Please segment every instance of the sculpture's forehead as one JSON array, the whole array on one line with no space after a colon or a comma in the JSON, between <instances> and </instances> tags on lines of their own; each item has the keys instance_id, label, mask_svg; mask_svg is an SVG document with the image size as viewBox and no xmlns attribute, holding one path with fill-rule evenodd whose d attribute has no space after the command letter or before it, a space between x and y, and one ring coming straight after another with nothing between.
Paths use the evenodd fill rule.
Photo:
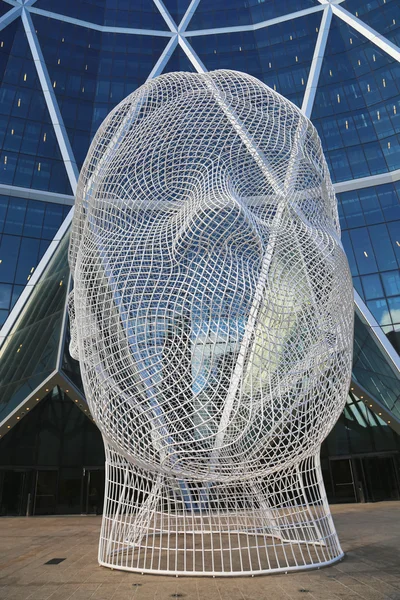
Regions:
<instances>
[{"instance_id":1,"label":"sculpture's forehead","mask_svg":"<svg viewBox=\"0 0 400 600\"><path fill-rule=\"evenodd\" d=\"M237 72L217 71L204 74L170 73L147 83L124 100L107 118L96 135L82 170L78 187L70 257L73 261L88 213L95 211L97 225L107 224L109 231L116 212L121 225L125 220L129 227L148 226L154 221L170 220L174 210L186 204L201 225L204 219L200 214L203 201L207 198L207 210L217 207L212 216L221 213L221 197L226 210L232 210L232 205L249 211L253 217L269 220L279 202L295 202L306 213L309 206L317 207L318 214L313 226L321 219L336 223L334 194L322 153L320 142L311 123L292 103L252 77ZM184 220L184 227L190 227L190 216ZM189 198L197 199L195 212ZM131 211L137 211L133 220Z\"/></svg>"}]
</instances>

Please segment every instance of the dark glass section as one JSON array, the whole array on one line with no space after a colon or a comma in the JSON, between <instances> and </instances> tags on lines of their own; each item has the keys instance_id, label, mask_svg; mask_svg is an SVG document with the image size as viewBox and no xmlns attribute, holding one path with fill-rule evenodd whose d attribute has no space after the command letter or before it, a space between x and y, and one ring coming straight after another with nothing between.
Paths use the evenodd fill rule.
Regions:
<instances>
[{"instance_id":1,"label":"dark glass section","mask_svg":"<svg viewBox=\"0 0 400 600\"><path fill-rule=\"evenodd\" d=\"M399 465L400 438L380 416L374 413L366 403L350 392L345 409L336 425L322 445L321 454L324 478L329 501L334 502L366 502L382 500L396 500L400 498Z\"/></svg>"},{"instance_id":2,"label":"dark glass section","mask_svg":"<svg viewBox=\"0 0 400 600\"><path fill-rule=\"evenodd\" d=\"M80 370L79 362L71 357L69 350L70 338L70 324L69 317L67 317L66 331L64 344L64 348L61 367L62 371L72 382L81 392L84 395L83 385Z\"/></svg>"},{"instance_id":3,"label":"dark glass section","mask_svg":"<svg viewBox=\"0 0 400 600\"><path fill-rule=\"evenodd\" d=\"M175 49L172 55L168 61L162 73L176 72L174 71L192 72L196 71L194 67L180 46L178 45Z\"/></svg>"},{"instance_id":4,"label":"dark glass section","mask_svg":"<svg viewBox=\"0 0 400 600\"><path fill-rule=\"evenodd\" d=\"M320 135L333 180L340 181L363 177L394 170L400 168L400 64L337 17L333 17L324 57L312 114L312 119Z\"/></svg>"},{"instance_id":5,"label":"dark glass section","mask_svg":"<svg viewBox=\"0 0 400 600\"><path fill-rule=\"evenodd\" d=\"M14 326L0 350L0 422L14 409L49 375L55 370L62 323L65 310L65 305L69 276L69 269L67 260L68 236L65 237L36 286Z\"/></svg>"},{"instance_id":6,"label":"dark glass section","mask_svg":"<svg viewBox=\"0 0 400 600\"><path fill-rule=\"evenodd\" d=\"M400 351L400 192L400 182L387 184L338 194L340 220L342 228L342 239L349 261L355 287L382 328L398 351Z\"/></svg>"},{"instance_id":7,"label":"dark glass section","mask_svg":"<svg viewBox=\"0 0 400 600\"><path fill-rule=\"evenodd\" d=\"M70 194L72 193L54 131L21 19L17 19L0 32L0 183Z\"/></svg>"},{"instance_id":8,"label":"dark glass section","mask_svg":"<svg viewBox=\"0 0 400 600\"><path fill-rule=\"evenodd\" d=\"M69 514L87 512L92 513L101 512L104 489L104 449L100 433L94 424L59 388L55 388L48 396L30 410L21 420L0 442L0 514L26 514L28 508L30 514Z\"/></svg>"},{"instance_id":9,"label":"dark glass section","mask_svg":"<svg viewBox=\"0 0 400 600\"><path fill-rule=\"evenodd\" d=\"M111 26L163 30L167 29L165 21L153 2L148 0L40 0L37 4L38 8L54 12L60 14L103 25Z\"/></svg>"},{"instance_id":10,"label":"dark glass section","mask_svg":"<svg viewBox=\"0 0 400 600\"><path fill-rule=\"evenodd\" d=\"M378 341L376 339L370 327L356 311L355 316L354 341L353 372L353 377L369 394L380 402L398 419L400 419L400 384L399 374L395 367L392 368L388 357Z\"/></svg>"},{"instance_id":11,"label":"dark glass section","mask_svg":"<svg viewBox=\"0 0 400 600\"><path fill-rule=\"evenodd\" d=\"M178 26L186 11L189 6L191 0L164 0L164 5L173 19Z\"/></svg>"},{"instance_id":12,"label":"dark glass section","mask_svg":"<svg viewBox=\"0 0 400 600\"><path fill-rule=\"evenodd\" d=\"M71 208L68 206L10 196L0 196L0 326L3 324L25 286L29 281L45 251Z\"/></svg>"},{"instance_id":13,"label":"dark glass section","mask_svg":"<svg viewBox=\"0 0 400 600\"><path fill-rule=\"evenodd\" d=\"M32 14L33 19L53 86L56 95L77 163L81 166L85 158L91 139L106 116L119 102L145 82L152 69L168 42L169 38L143 35L129 35L117 33L105 33L59 21L55 27L55 21Z\"/></svg>"},{"instance_id":14,"label":"dark glass section","mask_svg":"<svg viewBox=\"0 0 400 600\"><path fill-rule=\"evenodd\" d=\"M0 2L0 16L2 16L6 13L10 11L13 7L10 5L3 2Z\"/></svg>"},{"instance_id":15,"label":"dark glass section","mask_svg":"<svg viewBox=\"0 0 400 600\"><path fill-rule=\"evenodd\" d=\"M397 0L369 0L366 2L363 0L346 0L340 6L345 8L395 44L400 46L400 31L399 8Z\"/></svg>"},{"instance_id":16,"label":"dark glass section","mask_svg":"<svg viewBox=\"0 0 400 600\"><path fill-rule=\"evenodd\" d=\"M226 68L246 72L256 77L286 97L299 106L302 102L321 20L321 12L304 17L254 31L192 37L188 38L192 46L203 62L208 70Z\"/></svg>"},{"instance_id":17,"label":"dark glass section","mask_svg":"<svg viewBox=\"0 0 400 600\"><path fill-rule=\"evenodd\" d=\"M256 23L275 18L282 15L317 6L319 4L314 0L231 0L227 3L226 0L201 0L191 21L188 29L203 29L232 26L245 25Z\"/></svg>"}]
</instances>

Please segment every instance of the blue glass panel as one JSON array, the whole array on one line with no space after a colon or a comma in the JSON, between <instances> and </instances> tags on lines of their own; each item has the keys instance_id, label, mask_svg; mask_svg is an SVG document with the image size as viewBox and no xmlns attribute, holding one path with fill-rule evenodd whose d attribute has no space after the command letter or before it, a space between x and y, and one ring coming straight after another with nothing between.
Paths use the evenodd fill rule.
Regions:
<instances>
[{"instance_id":1,"label":"blue glass panel","mask_svg":"<svg viewBox=\"0 0 400 600\"><path fill-rule=\"evenodd\" d=\"M53 86L77 162L80 167L85 158L91 139L106 116L120 101L146 81L148 76L168 42L168 37L137 35L129 35L117 33L105 33L68 23L57 21L57 27L54 27L54 20L32 14L33 19Z\"/></svg>"},{"instance_id":2,"label":"blue glass panel","mask_svg":"<svg viewBox=\"0 0 400 600\"><path fill-rule=\"evenodd\" d=\"M344 249L348 260L351 273L353 277L358 276L358 271L357 264L355 258L353 249L348 231L343 231L341 238Z\"/></svg>"},{"instance_id":3,"label":"blue glass panel","mask_svg":"<svg viewBox=\"0 0 400 600\"><path fill-rule=\"evenodd\" d=\"M391 325L391 321L388 307L386 299L375 300L367 301L367 305L369 309L378 323L379 325L383 326L387 325Z\"/></svg>"},{"instance_id":4,"label":"blue glass panel","mask_svg":"<svg viewBox=\"0 0 400 600\"><path fill-rule=\"evenodd\" d=\"M64 218L64 210L63 206L54 204L48 204L46 207L42 231L42 238L49 239L49 240L53 239L57 231L61 225Z\"/></svg>"},{"instance_id":5,"label":"blue glass panel","mask_svg":"<svg viewBox=\"0 0 400 600\"><path fill-rule=\"evenodd\" d=\"M19 19L6 27L1 33L0 56L0 134L2 152L0 154L0 183L11 184L23 187L28 187L70 194L72 193L65 168L54 132L21 20Z\"/></svg>"},{"instance_id":6,"label":"blue glass panel","mask_svg":"<svg viewBox=\"0 0 400 600\"><path fill-rule=\"evenodd\" d=\"M27 200L18 198L14 198L9 204L5 222L3 230L6 233L17 234L21 234L23 230L24 221L26 212Z\"/></svg>"},{"instance_id":7,"label":"blue glass panel","mask_svg":"<svg viewBox=\"0 0 400 600\"><path fill-rule=\"evenodd\" d=\"M360 226L365 224L364 214L361 207L360 201L357 195L352 192L342 193L340 197L341 202L340 203L344 215L346 219L346 223L349 228Z\"/></svg>"},{"instance_id":8,"label":"blue glass panel","mask_svg":"<svg viewBox=\"0 0 400 600\"><path fill-rule=\"evenodd\" d=\"M384 351L372 332L370 327L356 309L355 319L353 369L353 376L372 396L377 398L398 418L400 418L399 376L398 373L388 360Z\"/></svg>"},{"instance_id":9,"label":"blue glass panel","mask_svg":"<svg viewBox=\"0 0 400 600\"><path fill-rule=\"evenodd\" d=\"M400 267L400 222L390 222L387 226L392 243L394 251L397 261L397 262Z\"/></svg>"},{"instance_id":10,"label":"blue glass panel","mask_svg":"<svg viewBox=\"0 0 400 600\"><path fill-rule=\"evenodd\" d=\"M318 5L315 0L231 0L200 0L199 4L188 28L189 30L204 29L227 26L245 25L253 23L257 23L308 8L314 7ZM171 5L173 0L169 0Z\"/></svg>"},{"instance_id":11,"label":"blue glass panel","mask_svg":"<svg viewBox=\"0 0 400 600\"><path fill-rule=\"evenodd\" d=\"M349 11L397 45L400 46L400 31L399 8L397 0L367 0L346 0L341 6Z\"/></svg>"},{"instance_id":12,"label":"blue glass panel","mask_svg":"<svg viewBox=\"0 0 400 600\"><path fill-rule=\"evenodd\" d=\"M6 289L8 294L12 292L11 301L9 297L7 307L4 306L4 298L0 308L8 313L17 300L25 285L32 275L42 256L48 247L54 235L70 210L69 206L5 196L0 196L0 234L3 229L4 234L0 236L0 296Z\"/></svg>"},{"instance_id":13,"label":"blue glass panel","mask_svg":"<svg viewBox=\"0 0 400 600\"><path fill-rule=\"evenodd\" d=\"M383 328L389 339L396 349L400 349L400 337L396 330L399 326L394 323L391 314L389 299L400 294L400 278L398 268L400 264L400 186L398 182L338 194L339 215L343 215L341 219L343 245L347 255L355 287ZM362 286L359 280L360 273Z\"/></svg>"},{"instance_id":14,"label":"blue glass panel","mask_svg":"<svg viewBox=\"0 0 400 600\"><path fill-rule=\"evenodd\" d=\"M29 280L38 262L38 255L40 243L38 239L28 238L22 238L20 248L18 259L18 263L16 271L15 280L14 280L16 284L26 284Z\"/></svg>"},{"instance_id":15,"label":"blue glass panel","mask_svg":"<svg viewBox=\"0 0 400 600\"><path fill-rule=\"evenodd\" d=\"M382 286L379 274L373 274L371 275L367 275L362 277L362 283L364 291L364 296L366 300L369 300L377 298L382 298L384 295Z\"/></svg>"},{"instance_id":16,"label":"blue glass panel","mask_svg":"<svg viewBox=\"0 0 400 600\"><path fill-rule=\"evenodd\" d=\"M397 271L386 272L381 275L386 296L400 295L400 270L395 270Z\"/></svg>"},{"instance_id":17,"label":"blue glass panel","mask_svg":"<svg viewBox=\"0 0 400 600\"><path fill-rule=\"evenodd\" d=\"M60 245L30 297L10 333L8 339L8 343L2 355L0 366L0 421L4 418L55 370L62 321L65 311L65 302L68 285L69 271L67 259L68 243L67 235Z\"/></svg>"},{"instance_id":18,"label":"blue glass panel","mask_svg":"<svg viewBox=\"0 0 400 600\"><path fill-rule=\"evenodd\" d=\"M0 283L12 283L14 280L20 244L21 239L17 236L7 235L3 235L0 246Z\"/></svg>"},{"instance_id":19,"label":"blue glass panel","mask_svg":"<svg viewBox=\"0 0 400 600\"><path fill-rule=\"evenodd\" d=\"M366 188L358 191L358 196L363 212L365 219L366 224L380 223L384 221L383 212L382 212L378 197L377 192L375 188Z\"/></svg>"},{"instance_id":20,"label":"blue glass panel","mask_svg":"<svg viewBox=\"0 0 400 600\"><path fill-rule=\"evenodd\" d=\"M367 228L360 228L349 231L356 260L359 274L361 275L371 273L378 271L373 250Z\"/></svg>"},{"instance_id":21,"label":"blue glass panel","mask_svg":"<svg viewBox=\"0 0 400 600\"><path fill-rule=\"evenodd\" d=\"M7 12L13 8L13 7L8 4L6 4L3 2L1 2L0 5L0 16L2 16Z\"/></svg>"},{"instance_id":22,"label":"blue glass panel","mask_svg":"<svg viewBox=\"0 0 400 600\"><path fill-rule=\"evenodd\" d=\"M397 267L397 263L395 257L391 241L389 237L386 225L382 224L369 227L369 233L374 250L375 256L377 262L378 270L381 271L392 269Z\"/></svg>"},{"instance_id":23,"label":"blue glass panel","mask_svg":"<svg viewBox=\"0 0 400 600\"><path fill-rule=\"evenodd\" d=\"M12 285L10 284L1 284L0 282L0 309L4 309L8 310L10 307L12 291Z\"/></svg>"},{"instance_id":24,"label":"blue glass panel","mask_svg":"<svg viewBox=\"0 0 400 600\"><path fill-rule=\"evenodd\" d=\"M396 296L398 297L394 297L388 298L388 303L390 311L390 315L392 320L393 325L399 325L400 323L400 296ZM398 326L397 329L399 329Z\"/></svg>"},{"instance_id":25,"label":"blue glass panel","mask_svg":"<svg viewBox=\"0 0 400 600\"><path fill-rule=\"evenodd\" d=\"M19 285L14 285L13 288L11 302L10 310L12 310L12 309L19 297L23 290L25 286Z\"/></svg>"},{"instance_id":26,"label":"blue glass panel","mask_svg":"<svg viewBox=\"0 0 400 600\"><path fill-rule=\"evenodd\" d=\"M175 23L179 24L186 11L189 6L191 0L164 0L164 5L175 22Z\"/></svg>"},{"instance_id":27,"label":"blue glass panel","mask_svg":"<svg viewBox=\"0 0 400 600\"><path fill-rule=\"evenodd\" d=\"M8 206L8 197L6 196L0 196L0 234L3 230L4 224L7 212Z\"/></svg>"},{"instance_id":28,"label":"blue glass panel","mask_svg":"<svg viewBox=\"0 0 400 600\"><path fill-rule=\"evenodd\" d=\"M45 203L38 201L29 201L26 212L26 218L23 231L23 235L36 238L40 238L42 230L44 215L46 206Z\"/></svg>"},{"instance_id":29,"label":"blue glass panel","mask_svg":"<svg viewBox=\"0 0 400 600\"><path fill-rule=\"evenodd\" d=\"M242 71L253 75L300 106L302 101L321 20L321 13L317 12L299 19L287 21L276 25L254 31L202 36L189 37L188 39L208 70L227 68Z\"/></svg>"},{"instance_id":30,"label":"blue glass panel","mask_svg":"<svg viewBox=\"0 0 400 600\"><path fill-rule=\"evenodd\" d=\"M167 25L153 2L148 0L40 0L37 4L38 8L81 19L82 20L109 26L114 26L162 30L167 29Z\"/></svg>"},{"instance_id":31,"label":"blue glass panel","mask_svg":"<svg viewBox=\"0 0 400 600\"><path fill-rule=\"evenodd\" d=\"M400 91L400 64L337 17L333 17L312 114L312 119L319 132L333 179L339 181L368 176L400 168L400 139L399 135Z\"/></svg>"},{"instance_id":32,"label":"blue glass panel","mask_svg":"<svg viewBox=\"0 0 400 600\"><path fill-rule=\"evenodd\" d=\"M361 280L360 277L353 277L353 283L354 287L362 298L365 300L365 298L363 288L361 284Z\"/></svg>"},{"instance_id":33,"label":"blue glass panel","mask_svg":"<svg viewBox=\"0 0 400 600\"><path fill-rule=\"evenodd\" d=\"M0 327L4 324L8 316L9 312L8 310L2 309L0 311Z\"/></svg>"}]
</instances>

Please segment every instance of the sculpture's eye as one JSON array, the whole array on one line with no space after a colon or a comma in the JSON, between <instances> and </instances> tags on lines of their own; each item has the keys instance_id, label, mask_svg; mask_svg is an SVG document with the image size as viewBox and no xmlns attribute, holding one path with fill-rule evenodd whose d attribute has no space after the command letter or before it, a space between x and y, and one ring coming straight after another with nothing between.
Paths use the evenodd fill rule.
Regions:
<instances>
[{"instance_id":1,"label":"sculpture's eye","mask_svg":"<svg viewBox=\"0 0 400 600\"><path fill-rule=\"evenodd\" d=\"M334 195L318 138L311 124L292 104L249 76L224 70L208 74L169 74L153 80L129 97L106 119L90 150L80 180L71 246L71 264L75 285L71 307L74 353L79 356L87 399L106 443L108 481L100 562L133 570L224 574L264 572L330 562L342 555L324 498L318 455L320 444L341 412L351 373L352 291L349 271L339 239Z\"/></svg>"}]
</instances>

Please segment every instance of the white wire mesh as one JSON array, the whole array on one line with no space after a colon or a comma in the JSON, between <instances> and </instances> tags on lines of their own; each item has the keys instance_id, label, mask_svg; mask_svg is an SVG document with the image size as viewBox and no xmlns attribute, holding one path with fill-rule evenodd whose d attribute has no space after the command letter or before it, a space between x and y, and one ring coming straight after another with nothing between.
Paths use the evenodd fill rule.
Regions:
<instances>
[{"instance_id":1,"label":"white wire mesh","mask_svg":"<svg viewBox=\"0 0 400 600\"><path fill-rule=\"evenodd\" d=\"M106 493L99 553L100 564L130 570L184 574L238 575L290 570L328 564L342 555L325 496L318 456L320 445L343 409L351 375L353 311L352 283L340 236L335 197L316 130L294 105L251 76L232 71L217 71L203 74L171 73L148 82L118 105L101 126L91 146L79 180L70 250L70 263L75 285L71 295L72 353L80 360L87 401L104 438L107 457Z\"/></svg>"}]
</instances>

